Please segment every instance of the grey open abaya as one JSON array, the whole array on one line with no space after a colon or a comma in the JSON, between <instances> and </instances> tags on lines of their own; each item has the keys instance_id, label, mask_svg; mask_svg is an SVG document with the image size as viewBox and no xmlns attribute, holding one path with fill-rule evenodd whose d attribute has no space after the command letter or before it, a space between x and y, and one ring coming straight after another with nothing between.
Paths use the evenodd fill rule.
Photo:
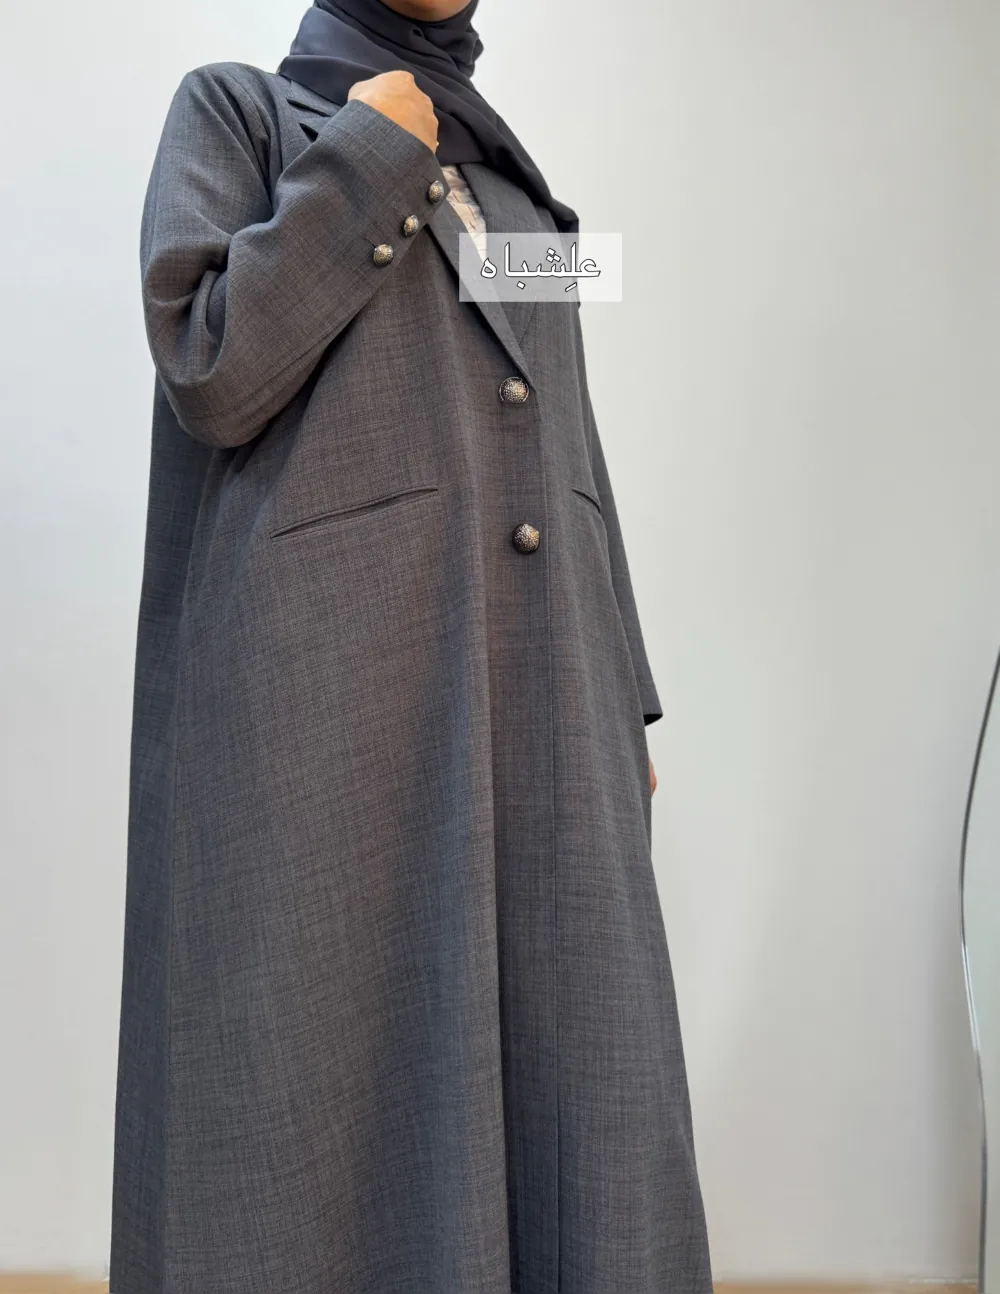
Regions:
<instances>
[{"instance_id":1,"label":"grey open abaya","mask_svg":"<svg viewBox=\"0 0 1000 1294\"><path fill-rule=\"evenodd\" d=\"M710 1294L711 1276L674 987L650 854L651 804L644 725L662 715L642 640L611 486L587 390L578 306L459 302L456 283L460 220L429 186L444 179L437 157L420 141L362 102L340 108L280 76L230 62L189 72L173 99L151 178L142 229L143 298L156 375L146 547L137 648L111 1257L111 1294ZM462 166L493 230L553 229L550 214L485 164ZM518 551L510 536L524 520L540 531L536 551ZM528 382L523 404L499 398L509 376ZM372 258L380 243L394 246L389 265Z\"/></svg>"}]
</instances>

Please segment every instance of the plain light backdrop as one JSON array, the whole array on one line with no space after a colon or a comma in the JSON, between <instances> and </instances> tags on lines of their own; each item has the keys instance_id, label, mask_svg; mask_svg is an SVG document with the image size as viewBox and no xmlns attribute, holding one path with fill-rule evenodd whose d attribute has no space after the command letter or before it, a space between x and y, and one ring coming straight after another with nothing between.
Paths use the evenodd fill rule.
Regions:
<instances>
[{"instance_id":1,"label":"plain light backdrop","mask_svg":"<svg viewBox=\"0 0 1000 1294\"><path fill-rule=\"evenodd\" d=\"M660 783L653 804L655 864L678 990L716 1278L968 1278L976 1273L980 1128L958 943L958 857L965 796L1000 627L1000 439L997 435L1000 254L997 164L1000 9L992 0L563 0L482 0L477 24L487 46L476 79L589 228L624 233L625 302L583 309L593 398L618 499L645 633L666 716L647 732ZM107 1270L132 671L145 513L152 377L138 298L138 218L169 96L189 67L224 59L277 67L306 0L174 0L168 5L10 1L0 17L4 135L2 174L3 315L0 324L3 776L0 780L0 1268Z\"/></svg>"}]
</instances>

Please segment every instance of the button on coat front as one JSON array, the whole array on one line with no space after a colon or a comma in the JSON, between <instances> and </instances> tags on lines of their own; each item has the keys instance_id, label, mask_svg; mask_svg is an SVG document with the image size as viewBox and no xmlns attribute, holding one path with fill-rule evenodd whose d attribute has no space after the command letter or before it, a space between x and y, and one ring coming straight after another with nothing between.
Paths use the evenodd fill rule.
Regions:
<instances>
[{"instance_id":1,"label":"button on coat front","mask_svg":"<svg viewBox=\"0 0 1000 1294\"><path fill-rule=\"evenodd\" d=\"M513 529L512 542L518 551L525 554L534 552L538 549L540 541L540 531L529 523L523 522Z\"/></svg>"},{"instance_id":2,"label":"button on coat front","mask_svg":"<svg viewBox=\"0 0 1000 1294\"><path fill-rule=\"evenodd\" d=\"M521 376L509 376L500 384L499 393L501 401L518 404L523 403L528 399L529 387Z\"/></svg>"},{"instance_id":3,"label":"button on coat front","mask_svg":"<svg viewBox=\"0 0 1000 1294\"><path fill-rule=\"evenodd\" d=\"M189 72L172 101L149 182L141 230L142 299L156 373L146 540L137 642L109 1286L119 1294L277 1294L712 1294L677 1006L653 869L646 725L662 714L644 643L609 474L587 387L579 310L574 304L459 300L459 219L447 201L439 159L418 139L358 99L338 107L278 75L227 62ZM485 164L462 165L490 228L555 231L550 214ZM394 235L418 212L420 231Z\"/></svg>"}]
</instances>

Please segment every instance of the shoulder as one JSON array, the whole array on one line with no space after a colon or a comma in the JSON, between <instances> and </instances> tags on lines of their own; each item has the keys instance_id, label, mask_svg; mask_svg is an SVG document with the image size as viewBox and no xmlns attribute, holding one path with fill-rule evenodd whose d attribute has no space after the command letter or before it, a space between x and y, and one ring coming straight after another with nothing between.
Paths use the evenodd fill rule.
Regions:
<instances>
[{"instance_id":1,"label":"shoulder","mask_svg":"<svg viewBox=\"0 0 1000 1294\"><path fill-rule=\"evenodd\" d=\"M154 169L170 180L173 176L207 170L256 176L269 191L282 168L283 142L287 132L287 83L283 77L242 62L215 62L197 66L184 73L174 91L163 123Z\"/></svg>"},{"instance_id":2,"label":"shoulder","mask_svg":"<svg viewBox=\"0 0 1000 1294\"><path fill-rule=\"evenodd\" d=\"M179 84L195 89L229 88L252 95L266 95L281 78L277 74L269 72L250 64L232 61L220 61L200 65L186 72Z\"/></svg>"},{"instance_id":3,"label":"shoulder","mask_svg":"<svg viewBox=\"0 0 1000 1294\"><path fill-rule=\"evenodd\" d=\"M238 115L249 130L274 120L279 99L286 83L280 75L249 64L231 61L224 61L204 64L191 69L183 75L174 93L172 107L174 112L187 110L201 116L207 111L225 116Z\"/></svg>"}]
</instances>

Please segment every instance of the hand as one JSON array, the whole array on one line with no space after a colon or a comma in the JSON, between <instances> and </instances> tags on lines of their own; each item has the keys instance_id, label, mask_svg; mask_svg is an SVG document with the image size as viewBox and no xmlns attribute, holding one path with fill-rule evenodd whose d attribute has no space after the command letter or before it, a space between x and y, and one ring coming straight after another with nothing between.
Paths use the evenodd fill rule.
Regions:
<instances>
[{"instance_id":1,"label":"hand","mask_svg":"<svg viewBox=\"0 0 1000 1294\"><path fill-rule=\"evenodd\" d=\"M649 766L650 788L651 794L655 792L657 784L656 776L652 761L653 760L649 759Z\"/></svg>"},{"instance_id":2,"label":"hand","mask_svg":"<svg viewBox=\"0 0 1000 1294\"><path fill-rule=\"evenodd\" d=\"M431 99L417 87L413 75L406 70L392 70L355 83L348 92L348 100L361 100L390 119L426 144L435 153L438 145L438 122Z\"/></svg>"}]
</instances>

